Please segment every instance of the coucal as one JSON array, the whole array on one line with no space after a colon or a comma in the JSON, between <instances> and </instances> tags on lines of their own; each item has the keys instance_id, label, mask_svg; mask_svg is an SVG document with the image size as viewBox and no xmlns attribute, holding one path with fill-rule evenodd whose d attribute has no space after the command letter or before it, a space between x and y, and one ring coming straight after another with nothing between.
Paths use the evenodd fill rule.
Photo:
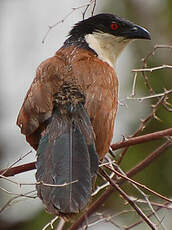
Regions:
<instances>
[{"instance_id":1,"label":"coucal","mask_svg":"<svg viewBox=\"0 0 172 230\"><path fill-rule=\"evenodd\" d=\"M37 152L37 165L36 180L41 183L36 186L38 195L46 206L48 212L55 214L61 214L65 215L69 214L76 213L85 208L90 198L92 190L92 182L96 174L98 167L98 160L101 160L108 151L113 134L115 116L116 116L118 96L118 80L114 68L114 64L121 51L126 47L128 43L134 39L150 39L150 35L147 30L139 26L117 16L110 14L99 14L79 22L70 31L69 36L60 49L56 52L54 56L42 62L37 69L35 78L25 98L17 119L17 124L29 143ZM64 185L60 187L56 186L48 186L44 184L57 185Z\"/></svg>"}]
</instances>

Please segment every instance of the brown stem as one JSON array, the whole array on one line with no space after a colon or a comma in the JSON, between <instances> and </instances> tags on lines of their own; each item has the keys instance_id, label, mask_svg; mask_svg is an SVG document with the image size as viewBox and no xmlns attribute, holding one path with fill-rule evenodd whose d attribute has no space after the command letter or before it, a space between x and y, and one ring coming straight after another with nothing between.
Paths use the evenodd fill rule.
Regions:
<instances>
[{"instance_id":1,"label":"brown stem","mask_svg":"<svg viewBox=\"0 0 172 230\"><path fill-rule=\"evenodd\" d=\"M0 175L7 176L5 177L13 176L20 173L32 170L36 168L35 163L37 162L31 162L33 163L29 163L14 167L7 169L9 168L1 170L0 171Z\"/></svg>"},{"instance_id":2,"label":"brown stem","mask_svg":"<svg viewBox=\"0 0 172 230\"><path fill-rule=\"evenodd\" d=\"M134 137L130 138L127 140L122 141L111 145L112 150L116 150L121 148L126 147L133 145L142 143L154 140L161 139L162 137L171 136L172 136L172 128L168 128L170 129L167 129L160 131L144 135L138 137ZM13 176L20 173L35 169L36 168L35 165L36 162L31 162L33 163L29 163L7 169L0 170L0 175L3 175L7 177L9 176Z\"/></svg>"},{"instance_id":3,"label":"brown stem","mask_svg":"<svg viewBox=\"0 0 172 230\"><path fill-rule=\"evenodd\" d=\"M112 150L116 150L120 148L127 147L129 146L138 144L151 141L153 140L157 140L163 138L161 137L172 136L172 128L168 128L170 129L167 129L160 131L152 133L151 133L144 135L136 137L130 138L127 140L126 140L119 142L116 143L111 145Z\"/></svg>"}]
</instances>

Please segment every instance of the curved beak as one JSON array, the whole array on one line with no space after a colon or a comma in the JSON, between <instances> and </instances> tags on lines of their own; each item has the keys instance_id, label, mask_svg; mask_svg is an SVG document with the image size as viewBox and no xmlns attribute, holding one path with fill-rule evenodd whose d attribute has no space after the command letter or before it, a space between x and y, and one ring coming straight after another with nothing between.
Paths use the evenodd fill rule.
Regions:
<instances>
[{"instance_id":1,"label":"curved beak","mask_svg":"<svg viewBox=\"0 0 172 230\"><path fill-rule=\"evenodd\" d=\"M129 28L129 30L125 32L124 36L129 39L147 39L151 40L151 38L150 34L146 29L142 27L137 25L133 25L133 27L131 28Z\"/></svg>"}]
</instances>

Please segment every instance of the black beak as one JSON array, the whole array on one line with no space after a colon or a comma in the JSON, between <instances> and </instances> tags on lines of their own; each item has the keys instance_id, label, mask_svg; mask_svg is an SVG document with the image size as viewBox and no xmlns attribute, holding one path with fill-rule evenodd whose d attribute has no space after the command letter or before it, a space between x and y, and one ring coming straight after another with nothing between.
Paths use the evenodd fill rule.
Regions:
<instances>
[{"instance_id":1,"label":"black beak","mask_svg":"<svg viewBox=\"0 0 172 230\"><path fill-rule=\"evenodd\" d=\"M129 30L125 32L124 36L128 39L147 39L151 40L151 38L150 34L146 29L142 27L137 25L133 25L133 27L131 28L129 28Z\"/></svg>"}]
</instances>

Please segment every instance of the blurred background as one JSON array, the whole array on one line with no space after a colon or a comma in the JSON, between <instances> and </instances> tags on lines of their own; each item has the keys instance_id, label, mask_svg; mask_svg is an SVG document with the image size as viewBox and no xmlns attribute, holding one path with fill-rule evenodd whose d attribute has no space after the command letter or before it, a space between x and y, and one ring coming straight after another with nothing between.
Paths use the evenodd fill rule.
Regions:
<instances>
[{"instance_id":1,"label":"blurred background","mask_svg":"<svg viewBox=\"0 0 172 230\"><path fill-rule=\"evenodd\" d=\"M0 63L0 167L5 168L9 166L22 155L30 151L31 147L26 142L24 136L20 134L20 130L16 125L16 119L20 108L22 104L27 91L34 77L36 68L41 62L54 54L62 45L72 25L82 19L82 9L75 10L64 22L59 24L51 30L46 38L44 43L41 43L48 29L48 25L52 25L61 20L74 8L85 4L89 2L85 0L65 0L61 1L53 0L43 0L0 0L0 53L1 51ZM154 101L150 100L140 103L137 101L126 99L131 93L134 74L130 72L134 68L138 68L142 67L141 58L145 57L153 48L155 44L165 44L172 45L172 0L153 0L149 1L141 0L97 0L96 13L113 13L130 20L144 27L149 30L152 36L152 41L136 41L128 46L118 60L116 67L119 79L119 101L122 103L119 105L115 128L113 143L122 139L122 137L131 135L138 127L141 121L151 110L151 105ZM43 206L39 199L25 198L20 198L2 212L0 219L0 229L4 230L11 229L41 229L53 217L43 211ZM169 149L157 160L145 170L137 175L136 179L166 196L171 196L172 192L171 167L172 159L172 150ZM130 148L122 165L123 170L129 169L155 149L161 142L156 141L148 144L140 145ZM172 79L171 70L155 71L150 76L151 85L157 93L163 92L163 89L172 89ZM157 111L161 121L152 120L143 132L146 133L172 127L172 119L171 114L162 108ZM172 52L166 48L158 51L149 61L149 66L157 66L163 64L172 64ZM100 211L112 214L121 211L124 203L120 198L118 194L113 194ZM0 186L13 193L19 194L34 190L34 186L19 186L1 179ZM21 174L10 179L21 183L31 183L35 182L34 171ZM164 220L166 229L170 230L172 225L171 220L171 214L169 210L162 210L158 213ZM142 77L139 77L137 83L137 96L145 96L149 94L148 90L145 87ZM0 189L0 208L4 206L14 195L8 194ZM100 223L88 229L120 229L109 223ZM34 150L19 163L34 162L36 158ZM127 214L114 219L118 222L129 221ZM132 211L130 214L130 223L138 218ZM133 229L149 229L145 224L136 227ZM133 188L125 188L128 193L133 194ZM90 10L86 15L90 17Z\"/></svg>"}]
</instances>

